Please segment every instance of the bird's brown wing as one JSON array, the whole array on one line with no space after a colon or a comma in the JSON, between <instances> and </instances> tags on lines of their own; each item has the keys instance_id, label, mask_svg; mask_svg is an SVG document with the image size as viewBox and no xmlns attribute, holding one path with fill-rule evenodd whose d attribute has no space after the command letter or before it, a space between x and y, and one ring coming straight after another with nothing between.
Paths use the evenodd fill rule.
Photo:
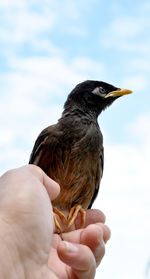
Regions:
<instances>
[{"instance_id":1,"label":"bird's brown wing","mask_svg":"<svg viewBox=\"0 0 150 279\"><path fill-rule=\"evenodd\" d=\"M61 142L62 134L63 134L58 128L57 130L57 125L52 125L43 130L38 137L33 148L32 152L30 157L29 164L33 164L37 165L43 169L45 173L49 174L48 175L59 183L58 179L57 178L59 177L58 173L58 169L62 168L63 162L63 147Z\"/></svg>"},{"instance_id":2,"label":"bird's brown wing","mask_svg":"<svg viewBox=\"0 0 150 279\"><path fill-rule=\"evenodd\" d=\"M55 125L51 125L53 126L49 126L49 127L44 129L40 134L36 140L36 141L33 148L31 155L30 154L29 164L33 164L38 165L41 155L41 153L43 149L45 144L48 137L51 133L51 131L53 131Z\"/></svg>"}]
</instances>

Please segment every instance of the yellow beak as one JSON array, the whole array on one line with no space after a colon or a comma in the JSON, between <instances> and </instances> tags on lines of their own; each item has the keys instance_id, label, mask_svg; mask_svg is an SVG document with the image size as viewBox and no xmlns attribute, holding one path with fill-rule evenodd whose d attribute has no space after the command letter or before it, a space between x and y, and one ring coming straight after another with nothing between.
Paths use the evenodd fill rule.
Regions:
<instances>
[{"instance_id":1,"label":"yellow beak","mask_svg":"<svg viewBox=\"0 0 150 279\"><path fill-rule=\"evenodd\" d=\"M118 90L110 92L106 95L105 96L104 98L113 97L117 97L129 94L133 93L131 92L133 91L126 89L118 89Z\"/></svg>"}]
</instances>

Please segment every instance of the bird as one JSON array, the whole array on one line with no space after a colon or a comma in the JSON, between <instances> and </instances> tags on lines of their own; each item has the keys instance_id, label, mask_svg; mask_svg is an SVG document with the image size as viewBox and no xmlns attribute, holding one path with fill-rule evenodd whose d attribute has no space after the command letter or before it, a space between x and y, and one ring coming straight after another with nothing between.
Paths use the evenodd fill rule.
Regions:
<instances>
[{"instance_id":1,"label":"bird","mask_svg":"<svg viewBox=\"0 0 150 279\"><path fill-rule=\"evenodd\" d=\"M104 165L104 157L103 136L98 123L98 116L117 99L122 96L132 93L132 91L127 89L121 89L103 81L91 80L87 80L76 85L74 89L70 92L64 105L64 108L61 116L57 123L46 128L40 133L36 140L29 160L29 164L33 164L39 166L46 174L60 185L60 192L56 199L52 202L54 215L54 219L56 227L61 234L63 230L60 221L67 224L64 231L68 231L74 222L79 212L81 213L81 227L84 227L85 221L86 210L91 208L98 194L103 173ZM67 211L68 212L67 216L63 213ZM56 216L59 216L59 221Z\"/></svg>"}]
</instances>

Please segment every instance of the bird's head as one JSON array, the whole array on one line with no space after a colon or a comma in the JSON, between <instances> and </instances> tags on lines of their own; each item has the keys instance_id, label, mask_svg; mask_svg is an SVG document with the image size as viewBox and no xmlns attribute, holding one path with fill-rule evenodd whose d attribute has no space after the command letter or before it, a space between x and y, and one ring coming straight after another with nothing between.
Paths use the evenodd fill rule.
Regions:
<instances>
[{"instance_id":1,"label":"bird's head","mask_svg":"<svg viewBox=\"0 0 150 279\"><path fill-rule=\"evenodd\" d=\"M121 89L114 86L110 84L100 81L87 80L77 85L71 92L68 96L67 100L64 106L65 109L68 109L74 106L79 107L83 109L87 112L89 111L95 113L97 117L101 112L103 110L107 107L111 105L116 99L124 95L126 95L132 93L132 91L127 89Z\"/></svg>"}]
</instances>

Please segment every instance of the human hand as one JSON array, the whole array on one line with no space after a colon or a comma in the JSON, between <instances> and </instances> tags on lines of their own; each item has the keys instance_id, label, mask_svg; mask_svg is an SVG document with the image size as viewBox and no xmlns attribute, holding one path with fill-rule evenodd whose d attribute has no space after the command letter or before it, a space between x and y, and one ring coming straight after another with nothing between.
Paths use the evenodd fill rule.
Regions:
<instances>
[{"instance_id":1,"label":"human hand","mask_svg":"<svg viewBox=\"0 0 150 279\"><path fill-rule=\"evenodd\" d=\"M73 278L77 278L81 279L86 278L94 278L96 263L99 263L104 253L103 238L105 242L109 237L109 229L103 224L90 225L85 229L67 233L62 235L65 241L77 243L78 250L75 255L68 254L67 249L63 247L67 243L62 241L58 235L53 233L53 215L50 200L55 199L59 192L59 186L52 180L47 177L41 169L35 166L30 165L15 170L9 171L0 178L0 226L1 224L0 238L2 241L1 246L0 257L1 261L0 272L1 277L6 278L36 278ZM87 218L87 224L104 221L104 217L102 213L97 214L95 211L88 211ZM98 230L100 225L101 231ZM49 268L48 265L48 257L49 259ZM71 258L74 262L74 267ZM83 257L81 259L81 253Z\"/></svg>"},{"instance_id":2,"label":"human hand","mask_svg":"<svg viewBox=\"0 0 150 279\"><path fill-rule=\"evenodd\" d=\"M0 278L17 278L21 279L26 278L43 278L42 276L46 277L50 271L47 265L53 232L53 219L52 208L50 200L54 199L59 193L59 185L49 178L47 176L40 168L32 165L28 165L23 167L6 172L3 176L0 177L0 228L1 226L0 235Z\"/></svg>"},{"instance_id":3,"label":"human hand","mask_svg":"<svg viewBox=\"0 0 150 279\"><path fill-rule=\"evenodd\" d=\"M50 253L49 266L54 273L61 279L93 279L95 274L96 268L100 263L104 255L105 251L105 244L110 237L110 231L108 227L104 223L105 219L104 215L101 211L97 210L88 210L86 214L86 228L72 231L73 232L62 233L61 237L57 234L53 235L52 245Z\"/></svg>"}]
</instances>

